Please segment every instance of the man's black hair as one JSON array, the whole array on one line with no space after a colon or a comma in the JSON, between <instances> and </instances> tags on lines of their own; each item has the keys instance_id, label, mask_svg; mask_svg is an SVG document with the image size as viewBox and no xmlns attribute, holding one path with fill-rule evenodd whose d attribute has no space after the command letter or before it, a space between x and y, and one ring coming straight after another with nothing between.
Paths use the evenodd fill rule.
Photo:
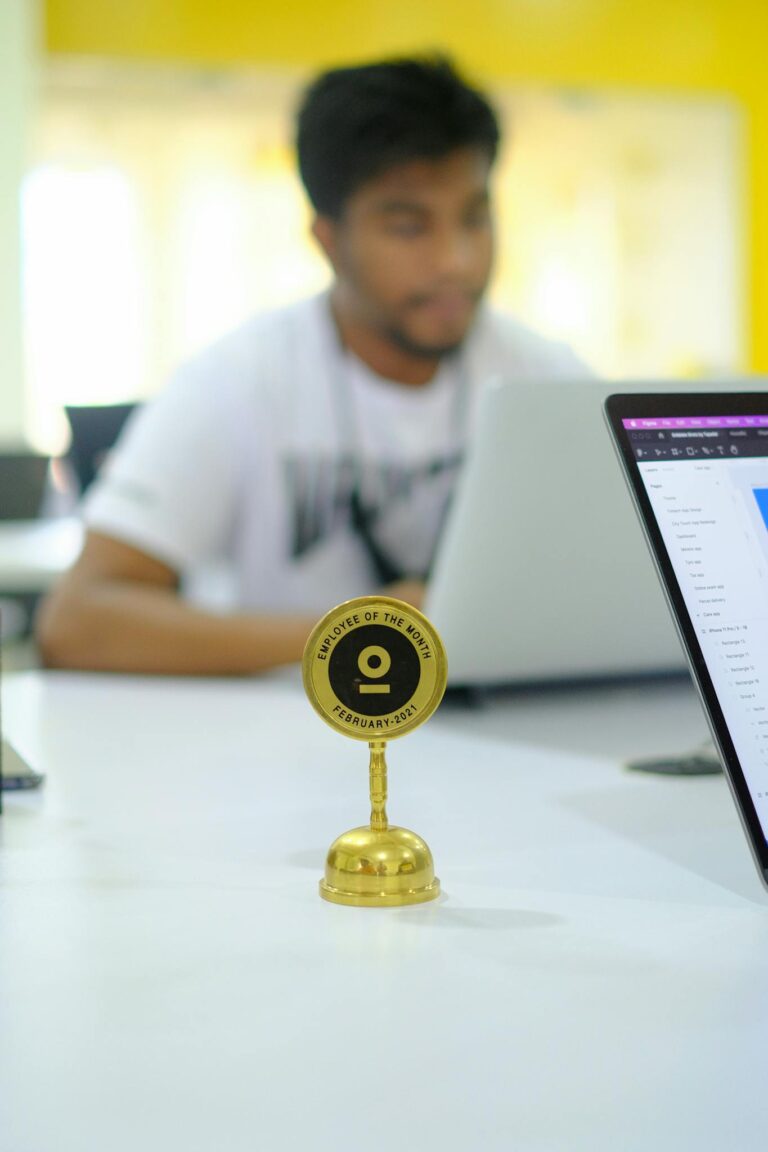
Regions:
<instances>
[{"instance_id":1,"label":"man's black hair","mask_svg":"<svg viewBox=\"0 0 768 1152\"><path fill-rule=\"evenodd\" d=\"M297 119L297 148L300 174L316 213L339 219L349 198L360 186L397 164L419 159L440 159L459 148L476 148L486 153L490 162L494 162L499 142L499 127L493 110L483 95L463 82L450 61L441 57L397 60L331 70L319 76L306 91Z\"/></svg>"}]
</instances>

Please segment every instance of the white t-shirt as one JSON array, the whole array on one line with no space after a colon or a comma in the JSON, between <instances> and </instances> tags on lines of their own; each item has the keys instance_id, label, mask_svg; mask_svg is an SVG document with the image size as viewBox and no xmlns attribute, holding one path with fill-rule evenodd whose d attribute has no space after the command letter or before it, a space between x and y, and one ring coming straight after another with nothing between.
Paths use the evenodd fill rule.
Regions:
<instances>
[{"instance_id":1,"label":"white t-shirt","mask_svg":"<svg viewBox=\"0 0 768 1152\"><path fill-rule=\"evenodd\" d=\"M460 353L445 358L432 382L417 388L382 379L339 345L327 292L283 309L260 314L180 369L166 390L134 416L84 506L86 526L137 547L173 567L186 580L202 567L226 563L234 574L234 606L261 611L325 611L331 604L376 590L382 581L364 536L403 574L424 575L429 565L481 385L490 377L519 378L577 377L589 374L567 347L544 340L508 317L482 308ZM355 523L351 496L357 489L365 527Z\"/></svg>"}]
</instances>

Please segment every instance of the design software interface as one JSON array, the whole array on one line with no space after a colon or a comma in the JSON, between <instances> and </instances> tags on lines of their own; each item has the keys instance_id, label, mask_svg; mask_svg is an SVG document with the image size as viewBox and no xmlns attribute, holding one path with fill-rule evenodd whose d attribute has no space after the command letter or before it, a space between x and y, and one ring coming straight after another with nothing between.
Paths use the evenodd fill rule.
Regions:
<instances>
[{"instance_id":1,"label":"design software interface","mask_svg":"<svg viewBox=\"0 0 768 1152\"><path fill-rule=\"evenodd\" d=\"M748 785L764 834L768 840L768 415L627 419L623 421L630 443Z\"/></svg>"}]
</instances>

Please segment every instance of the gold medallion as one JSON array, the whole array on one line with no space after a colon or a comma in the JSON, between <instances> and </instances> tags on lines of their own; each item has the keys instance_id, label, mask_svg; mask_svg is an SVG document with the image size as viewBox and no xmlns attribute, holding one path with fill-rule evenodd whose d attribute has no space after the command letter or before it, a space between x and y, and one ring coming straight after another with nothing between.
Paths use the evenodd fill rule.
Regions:
<instances>
[{"instance_id":1,"label":"gold medallion","mask_svg":"<svg viewBox=\"0 0 768 1152\"><path fill-rule=\"evenodd\" d=\"M415 833L389 825L386 812L387 784L386 743L415 729L432 715L444 696L448 666L440 636L423 614L406 603L387 597L362 597L335 607L318 622L307 642L303 657L304 688L314 709L337 732L368 743L371 808L370 825L349 831L337 839L328 852L324 879L320 883L321 896L333 902L361 906L409 905L434 899L440 891L428 845Z\"/></svg>"}]
</instances>

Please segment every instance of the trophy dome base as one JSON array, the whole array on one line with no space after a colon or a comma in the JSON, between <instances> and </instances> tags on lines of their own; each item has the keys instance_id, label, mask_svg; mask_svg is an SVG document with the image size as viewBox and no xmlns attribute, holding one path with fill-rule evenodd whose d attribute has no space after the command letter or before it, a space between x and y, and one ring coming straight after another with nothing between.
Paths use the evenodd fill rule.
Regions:
<instances>
[{"instance_id":1,"label":"trophy dome base","mask_svg":"<svg viewBox=\"0 0 768 1152\"><path fill-rule=\"evenodd\" d=\"M329 902L360 907L400 906L425 902L436 898L440 892L440 882L435 876L431 852L423 839L407 829L395 827L377 831L368 826L347 831L334 842L328 852L324 879L320 881L320 895Z\"/></svg>"}]
</instances>

